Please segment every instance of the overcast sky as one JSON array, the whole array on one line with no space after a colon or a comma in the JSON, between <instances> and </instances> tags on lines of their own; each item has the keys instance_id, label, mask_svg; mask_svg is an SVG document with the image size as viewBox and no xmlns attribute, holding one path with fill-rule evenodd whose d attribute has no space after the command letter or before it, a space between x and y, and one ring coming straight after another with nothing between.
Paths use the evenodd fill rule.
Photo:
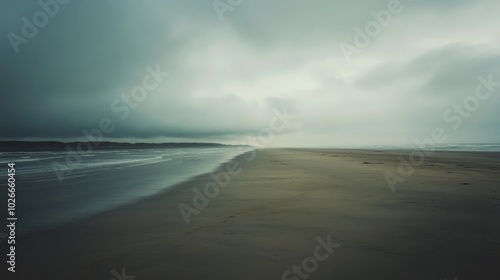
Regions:
<instances>
[{"instance_id":1,"label":"overcast sky","mask_svg":"<svg viewBox=\"0 0 500 280\"><path fill-rule=\"evenodd\" d=\"M347 58L341 46L355 46L356 27L362 30L374 20L373 11L387 10L389 0L338 1L334 0L245 0L224 12L224 4L214 7L213 0L107 0L71 1L53 9L47 23L39 12L44 10L34 1L3 0L0 6L2 40L0 44L1 72L0 119L0 139L82 140L82 130L98 129L101 119L109 118L115 127L113 132L104 134L107 140L130 141L201 141L238 143L267 128L275 115L272 110L286 111L296 117L267 146L324 146L378 144L407 144L430 136L433 129L442 127L449 137L448 142L500 142L500 87L487 98L472 100L481 76L500 82L500 0L401 1L398 9L371 39L370 44L359 48ZM125 115L120 98L131 93L155 68L170 73ZM466 118L453 111L443 120L443 115L456 104L462 104L467 97L472 111L465 111ZM28 38L23 34L24 17L31 23L37 20L41 27ZM487 86L482 87L482 97L488 93Z\"/></svg>"}]
</instances>

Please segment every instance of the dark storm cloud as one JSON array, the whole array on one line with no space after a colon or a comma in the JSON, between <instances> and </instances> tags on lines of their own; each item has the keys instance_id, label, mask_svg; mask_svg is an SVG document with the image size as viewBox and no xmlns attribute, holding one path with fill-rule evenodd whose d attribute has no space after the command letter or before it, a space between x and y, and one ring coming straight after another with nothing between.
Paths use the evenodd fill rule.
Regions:
<instances>
[{"instance_id":1,"label":"dark storm cloud","mask_svg":"<svg viewBox=\"0 0 500 280\"><path fill-rule=\"evenodd\" d=\"M175 42L169 42L167 29L162 27L169 22L157 16L163 15L167 17L177 12L170 9L183 10L181 6L163 6L165 13L161 15L156 2L136 4L131 1L90 1L80 2L74 1L60 7L59 13L26 44L20 45L20 52L16 55L11 48L2 48L2 58L1 71L3 78L0 85L4 93L0 98L1 104L9 104L2 111L2 117L14 119L14 123L3 123L1 128L3 136L18 137L26 136L57 137L77 136L81 129L92 125L110 113L109 104L114 97L112 91L115 87L124 88L131 87L141 81L136 77L149 64L153 65L158 58L169 52L174 58L176 46ZM20 33L22 25L20 18L12 18L2 30L4 34L11 32ZM36 6L22 9L28 18L41 7ZM20 7L10 3L13 10Z\"/></svg>"}]
</instances>

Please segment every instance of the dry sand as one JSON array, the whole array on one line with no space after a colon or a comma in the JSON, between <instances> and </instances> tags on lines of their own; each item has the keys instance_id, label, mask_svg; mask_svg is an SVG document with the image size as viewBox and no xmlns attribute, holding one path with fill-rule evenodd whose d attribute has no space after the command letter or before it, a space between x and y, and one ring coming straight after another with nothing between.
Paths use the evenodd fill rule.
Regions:
<instances>
[{"instance_id":1,"label":"dry sand","mask_svg":"<svg viewBox=\"0 0 500 280\"><path fill-rule=\"evenodd\" d=\"M330 234L332 242L341 243L326 260L318 262L318 267L308 275L308 279L436 279L500 279L500 153L472 153L440 152L426 158L426 162L392 192L384 177L384 171L397 171L399 154L408 157L408 152L394 152L316 149L259 149L253 161L250 153L234 159L241 164L242 172L231 177L231 182L197 215L190 216L191 224L186 225L178 207L179 203L192 204L193 188L201 189L213 179L208 175L202 175L145 201L102 214L55 230L19 238L16 279L117 279L112 273L113 269L121 273L122 268L136 280L183 279L281 279L284 272L317 252L323 256L327 250L317 251L317 237L326 240ZM287 279L302 279L290 274Z\"/></svg>"}]
</instances>

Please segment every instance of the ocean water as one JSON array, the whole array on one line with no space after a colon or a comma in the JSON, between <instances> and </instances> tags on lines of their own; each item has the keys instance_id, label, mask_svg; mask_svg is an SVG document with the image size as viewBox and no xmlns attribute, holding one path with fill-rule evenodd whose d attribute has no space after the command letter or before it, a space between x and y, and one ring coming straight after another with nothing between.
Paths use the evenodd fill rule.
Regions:
<instances>
[{"instance_id":1,"label":"ocean water","mask_svg":"<svg viewBox=\"0 0 500 280\"><path fill-rule=\"evenodd\" d=\"M437 151L452 151L475 152L500 152L500 144L493 143L491 144L479 144L471 143L469 144L437 144L427 148ZM420 150L421 148L416 145L361 145L357 146L346 146L341 148L367 149L386 150Z\"/></svg>"},{"instance_id":2,"label":"ocean water","mask_svg":"<svg viewBox=\"0 0 500 280\"><path fill-rule=\"evenodd\" d=\"M81 160L73 160L73 164L67 165L66 159L69 155L65 152L10 152L0 153L0 170L4 170L0 176L0 189L1 199L7 201L7 164L14 161L16 172L16 215L18 219L18 234L30 233L49 228L55 227L134 202L165 190L174 185L201 174L214 171L219 165L238 155L253 149L246 147L216 147L212 148L176 148L154 149L104 150L82 153ZM7 209L7 203L0 203L6 207L1 212L0 218L5 220Z\"/></svg>"}]
</instances>

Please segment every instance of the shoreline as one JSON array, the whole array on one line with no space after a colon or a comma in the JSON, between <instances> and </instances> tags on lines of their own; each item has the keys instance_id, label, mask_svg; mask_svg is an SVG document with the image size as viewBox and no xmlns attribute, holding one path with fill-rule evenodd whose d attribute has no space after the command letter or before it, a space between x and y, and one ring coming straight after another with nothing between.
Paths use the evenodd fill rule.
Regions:
<instances>
[{"instance_id":1,"label":"shoreline","mask_svg":"<svg viewBox=\"0 0 500 280\"><path fill-rule=\"evenodd\" d=\"M300 149L259 149L255 160L246 163L245 152L232 159L241 161L242 172L233 176L230 183L197 215L192 215L192 225L186 225L178 208L179 204L193 201L193 188L200 188L213 181L209 173L202 174L137 203L121 207L51 231L19 239L19 271L32 279L63 279L71 276L77 279L92 279L111 278L110 270L126 268L127 273L141 279L197 279L201 277L212 279L279 279L286 270L313 254L319 238L341 244L326 262L319 262L314 279L367 279L383 279L401 277L416 279L475 278L496 279L500 272L493 264L500 260L496 252L500 251L499 224L500 196L499 181L500 153L447 153L437 152L393 193L384 181L383 172L397 167L397 156L406 154L360 150ZM216 173L225 168L227 162L218 167ZM58 263L58 268L50 267L50 263Z\"/></svg>"},{"instance_id":2,"label":"shoreline","mask_svg":"<svg viewBox=\"0 0 500 280\"><path fill-rule=\"evenodd\" d=\"M195 181L208 176L213 173L220 171L224 166L230 162L234 161L248 153L252 153L252 151L249 151L235 156L229 160L220 164L215 169L210 172L207 172L190 177L183 181L166 187L160 191L156 193L146 196L137 198L137 200L131 201L127 203L98 213L92 214L86 217L63 223L54 227L50 227L32 232L24 233L17 236L24 238L30 238L36 235L44 234L48 234L51 232L63 230L66 228L71 227L83 222L94 219L101 215L106 215L112 212L119 211L137 204L147 203L151 200L158 199L161 197L168 195L168 193L177 191L184 185L188 184L192 181Z\"/></svg>"}]
</instances>

